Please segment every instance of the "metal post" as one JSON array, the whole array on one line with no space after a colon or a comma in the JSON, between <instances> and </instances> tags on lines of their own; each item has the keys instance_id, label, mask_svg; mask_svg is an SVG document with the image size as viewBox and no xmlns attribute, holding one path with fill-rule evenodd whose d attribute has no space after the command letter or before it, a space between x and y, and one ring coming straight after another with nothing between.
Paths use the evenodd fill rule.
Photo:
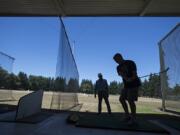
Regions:
<instances>
[{"instance_id":1,"label":"metal post","mask_svg":"<svg viewBox=\"0 0 180 135\"><path fill-rule=\"evenodd\" d=\"M160 82L161 86L160 84L162 95L162 110L165 111L165 101L166 93L165 95L166 91L166 87L165 82L166 82L165 78L167 77L165 77L166 73L165 71L164 73L160 74ZM163 55L164 55L162 48L161 43L159 43L159 50L160 64L160 71L164 71L165 69L164 59Z\"/></svg>"}]
</instances>

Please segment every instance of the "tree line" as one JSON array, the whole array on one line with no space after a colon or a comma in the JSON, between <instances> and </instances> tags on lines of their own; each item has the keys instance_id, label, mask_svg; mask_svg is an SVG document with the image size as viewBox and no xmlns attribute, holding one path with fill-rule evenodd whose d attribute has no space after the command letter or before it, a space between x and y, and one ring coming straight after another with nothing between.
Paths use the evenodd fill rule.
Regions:
<instances>
[{"instance_id":1,"label":"tree line","mask_svg":"<svg viewBox=\"0 0 180 135\"><path fill-rule=\"evenodd\" d=\"M139 90L139 96L151 97L155 97L160 98L161 96L160 83L160 79L159 75L150 75L150 77L149 78L142 81L142 85ZM94 93L93 89L94 91L94 85L96 84L93 84L91 80L83 79L80 86L80 92L85 93L92 94ZM109 83L109 93L112 94L120 94L121 91L123 87L123 83L121 82L113 81Z\"/></svg>"},{"instance_id":2,"label":"tree line","mask_svg":"<svg viewBox=\"0 0 180 135\"><path fill-rule=\"evenodd\" d=\"M31 90L35 91L41 89L45 91L58 91L73 92L77 92L89 94L93 94L94 92L94 85L92 81L87 79L83 79L80 84L80 86L78 80L74 79L71 79L67 80L64 78L58 77L56 78L39 76L31 75L28 76L27 74L23 72L19 72L18 75L12 74L14 73L9 73L5 70L0 67L0 89L4 89L23 90ZM160 98L162 96L161 94L160 83L160 79L159 75L153 75L153 74L149 76L149 78L143 80L139 92L139 96L152 97ZM121 82L116 81L112 81L108 84L109 86L109 93L112 94L120 94L120 92L123 87L123 83ZM178 84L173 88L169 88L171 92L167 94L176 95L180 94L180 87Z\"/></svg>"},{"instance_id":3,"label":"tree line","mask_svg":"<svg viewBox=\"0 0 180 135\"><path fill-rule=\"evenodd\" d=\"M160 76L156 74L152 74L149 76L150 77L143 80L141 80L142 85L141 86L139 90L139 96L146 97L148 97L161 98L162 96L160 80ZM84 93L93 94L94 92L94 85L91 80L85 79L83 79L80 86L80 92ZM120 94L123 87L123 83L121 82L113 81L109 83L109 93L112 94ZM180 95L180 85L176 84L173 88L168 87L168 92L167 90L166 95L170 96L171 94L174 98L174 96L178 97L176 96Z\"/></svg>"},{"instance_id":4,"label":"tree line","mask_svg":"<svg viewBox=\"0 0 180 135\"><path fill-rule=\"evenodd\" d=\"M23 72L19 72L18 75L16 75L12 73L8 73L7 71L0 67L0 88L3 89L23 90L32 90L34 91L42 89L45 91L59 91L74 92L78 91L79 87L79 83L78 80L71 78L73 79L66 80L65 78L59 77L56 78L39 76L31 75L28 76L27 74Z\"/></svg>"}]
</instances>

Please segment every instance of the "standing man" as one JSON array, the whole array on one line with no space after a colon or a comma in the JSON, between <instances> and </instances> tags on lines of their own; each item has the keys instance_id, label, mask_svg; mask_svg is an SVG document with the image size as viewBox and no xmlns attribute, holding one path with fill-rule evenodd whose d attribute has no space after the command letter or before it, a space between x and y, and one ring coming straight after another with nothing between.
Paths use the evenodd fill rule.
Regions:
<instances>
[{"instance_id":1,"label":"standing man","mask_svg":"<svg viewBox=\"0 0 180 135\"><path fill-rule=\"evenodd\" d=\"M98 77L99 78L96 82L95 87L95 99L96 97L96 93L98 93L98 114L101 114L102 104L102 99L104 99L107 107L108 113L111 114L111 110L108 98L109 96L107 80L103 79L103 75L100 73L99 72Z\"/></svg>"},{"instance_id":2,"label":"standing man","mask_svg":"<svg viewBox=\"0 0 180 135\"><path fill-rule=\"evenodd\" d=\"M124 122L128 122L129 125L136 123L136 106L135 101L139 100L138 99L138 90L141 84L141 82L137 74L137 70L135 62L131 60L124 60L121 54L120 53L116 53L113 58L116 63L118 63L117 70L118 75L122 77L124 85L124 87L121 91L121 94L119 100L122 105L123 108L125 112L125 115L123 119ZM129 114L128 107L126 101L128 101L131 110L131 114Z\"/></svg>"}]
</instances>

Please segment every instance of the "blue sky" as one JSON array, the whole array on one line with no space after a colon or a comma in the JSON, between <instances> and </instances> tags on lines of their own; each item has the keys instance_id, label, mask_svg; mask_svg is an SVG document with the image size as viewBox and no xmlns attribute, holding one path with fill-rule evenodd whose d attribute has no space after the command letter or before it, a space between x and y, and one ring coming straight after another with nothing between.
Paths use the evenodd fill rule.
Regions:
<instances>
[{"instance_id":1,"label":"blue sky","mask_svg":"<svg viewBox=\"0 0 180 135\"><path fill-rule=\"evenodd\" d=\"M120 80L116 73L116 63L111 59L116 52L122 53L125 59L132 59L137 63L139 77L140 76L159 71L159 52L157 44L176 24L180 22L180 17L170 18L157 18L149 17L151 18L133 17L132 18L126 17L99 17L93 18L64 18L64 21L71 44L74 44L74 53L80 76L80 80L84 78L93 80L93 83L97 78L97 73L101 72L108 81L116 80ZM19 71L23 71L29 74L48 76L54 77L55 73L58 49L60 27L58 18L46 18L42 17L38 18L18 18L0 17L0 50L16 58L13 71L16 75Z\"/></svg>"}]
</instances>

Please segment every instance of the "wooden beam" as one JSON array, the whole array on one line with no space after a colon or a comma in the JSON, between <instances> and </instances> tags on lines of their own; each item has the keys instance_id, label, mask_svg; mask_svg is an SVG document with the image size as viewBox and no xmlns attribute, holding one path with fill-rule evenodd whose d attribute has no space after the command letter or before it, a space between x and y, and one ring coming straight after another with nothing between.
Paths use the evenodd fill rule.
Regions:
<instances>
[{"instance_id":1,"label":"wooden beam","mask_svg":"<svg viewBox=\"0 0 180 135\"><path fill-rule=\"evenodd\" d=\"M53 0L55 5L55 7L57 11L57 16L66 16L66 14L64 8L64 4L63 0Z\"/></svg>"},{"instance_id":2,"label":"wooden beam","mask_svg":"<svg viewBox=\"0 0 180 135\"><path fill-rule=\"evenodd\" d=\"M145 4L139 15L140 16L144 16L149 8L153 1L154 0L145 0Z\"/></svg>"}]
</instances>

